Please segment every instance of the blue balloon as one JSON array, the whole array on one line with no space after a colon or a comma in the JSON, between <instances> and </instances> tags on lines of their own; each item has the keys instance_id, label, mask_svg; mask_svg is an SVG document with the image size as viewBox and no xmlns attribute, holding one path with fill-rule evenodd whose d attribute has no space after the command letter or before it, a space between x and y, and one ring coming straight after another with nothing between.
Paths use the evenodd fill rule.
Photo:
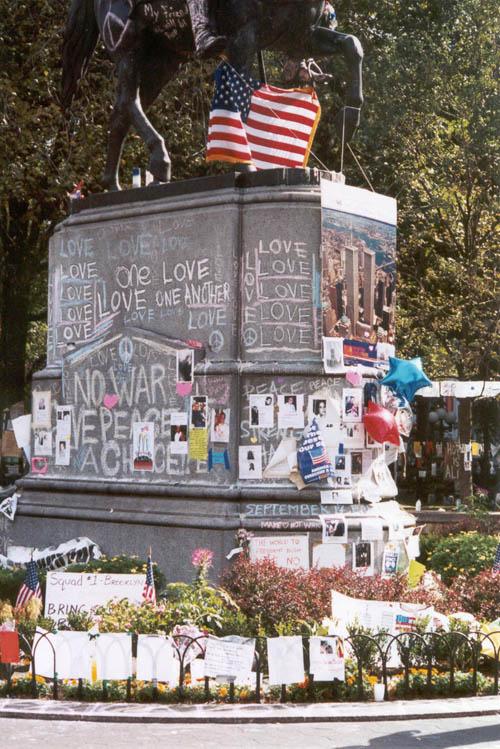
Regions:
<instances>
[{"instance_id":1,"label":"blue balloon","mask_svg":"<svg viewBox=\"0 0 500 749\"><path fill-rule=\"evenodd\" d=\"M432 384L423 371L420 356L411 360L404 360L393 357L389 357L389 361L390 369L388 373L380 382L381 384L389 387L399 396L406 398L409 402L413 400L415 393L420 389Z\"/></svg>"}]
</instances>

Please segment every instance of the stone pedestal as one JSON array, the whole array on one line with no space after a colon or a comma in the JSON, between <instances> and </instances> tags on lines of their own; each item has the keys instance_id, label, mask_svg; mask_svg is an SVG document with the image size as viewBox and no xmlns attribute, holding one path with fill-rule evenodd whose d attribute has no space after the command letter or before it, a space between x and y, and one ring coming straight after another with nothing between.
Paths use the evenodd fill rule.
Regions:
<instances>
[{"instance_id":1,"label":"stone pedestal","mask_svg":"<svg viewBox=\"0 0 500 749\"><path fill-rule=\"evenodd\" d=\"M302 429L279 430L275 414L273 428L257 429L250 425L249 393L279 394L303 395L306 410L311 394L340 385L340 379L324 376L321 361L320 280L320 194L317 174L306 170L276 170L249 175L229 175L97 196L73 204L72 214L58 226L50 244L48 366L34 377L33 391L51 394L52 455L35 455L31 473L21 482L22 497L13 531L13 542L42 545L86 534L111 554L126 552L144 556L151 544L156 558L171 579L191 578L190 556L193 549L202 545L214 549L217 569L234 544L236 529L319 531L319 513L333 509L320 506L319 485L298 492L289 479L238 479L238 446L261 448L265 467L284 436L300 436ZM196 353L192 396L206 396L208 409L229 409L229 442L219 442L209 433L212 463L173 450L172 412L190 412L190 396L176 384L176 352L190 348ZM155 445L152 470L134 469L132 424L137 421L155 423ZM71 446L68 465L56 465L56 404L71 406Z\"/></svg>"}]
</instances>

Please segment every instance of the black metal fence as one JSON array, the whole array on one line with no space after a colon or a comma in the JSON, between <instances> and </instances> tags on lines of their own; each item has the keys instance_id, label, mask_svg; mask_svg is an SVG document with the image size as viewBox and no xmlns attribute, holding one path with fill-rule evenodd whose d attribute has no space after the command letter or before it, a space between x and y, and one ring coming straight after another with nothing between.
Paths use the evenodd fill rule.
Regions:
<instances>
[{"instance_id":1,"label":"black metal fence","mask_svg":"<svg viewBox=\"0 0 500 749\"><path fill-rule=\"evenodd\" d=\"M490 681L489 694L499 695L500 659L500 630L489 634L479 632L466 634L458 631L421 633L407 632L396 635L381 634L376 636L360 633L343 638L346 656L353 663L351 699L366 700L372 697L371 689L367 688L367 676L376 676L378 682L385 685L385 700L391 699L388 688L390 679L396 671L400 676L401 687L397 697L423 696L421 679L419 691L412 687L412 676L415 668L424 678L424 691L431 697L435 675L447 678L445 694L450 697L457 693L456 676L466 670L469 677L468 694L478 694L478 674L486 675ZM170 637L179 666L179 679L175 691L178 702L189 699L188 678L191 658L204 655L206 636L194 637L180 635ZM53 674L49 681L54 701L61 698L61 681L57 674L56 651L50 639L50 633L44 633L32 644L26 636L20 636L20 644L26 664L26 673L31 682L31 697L39 697L36 669L36 650L45 639L51 648L53 663ZM263 684L267 670L266 637L256 637L253 671L255 675L255 688L248 701L261 702L264 695ZM308 637L302 637L306 680L304 701L315 702L317 685L309 671L309 656ZM20 667L7 664L4 668L4 695L17 695L13 674ZM291 688L284 684L278 687L280 702L287 702ZM84 680L78 678L75 699L83 699L85 686ZM126 679L126 700L133 700L133 677ZM210 679L205 676L203 687L205 700L211 702ZM228 702L235 703L235 683L228 679ZM109 699L111 682L102 681L102 701ZM158 683L152 679L152 700L159 697ZM137 654L137 635L132 633L132 656Z\"/></svg>"}]
</instances>

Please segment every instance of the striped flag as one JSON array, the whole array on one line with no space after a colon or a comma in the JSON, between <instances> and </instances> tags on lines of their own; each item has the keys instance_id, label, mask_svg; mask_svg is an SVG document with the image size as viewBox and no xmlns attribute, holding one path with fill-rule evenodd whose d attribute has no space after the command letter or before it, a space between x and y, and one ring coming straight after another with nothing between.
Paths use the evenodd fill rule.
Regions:
<instances>
[{"instance_id":1,"label":"striped flag","mask_svg":"<svg viewBox=\"0 0 500 749\"><path fill-rule=\"evenodd\" d=\"M493 565L493 572L496 573L500 573L500 542L497 547L497 548Z\"/></svg>"},{"instance_id":2,"label":"striped flag","mask_svg":"<svg viewBox=\"0 0 500 749\"><path fill-rule=\"evenodd\" d=\"M321 111L319 102L312 88L292 89L288 90L262 84L254 79L239 73L224 61L217 69L215 75L215 92L212 102L209 122L206 160L253 164L258 169L282 167L302 167L306 166Z\"/></svg>"},{"instance_id":3,"label":"striped flag","mask_svg":"<svg viewBox=\"0 0 500 749\"><path fill-rule=\"evenodd\" d=\"M42 601L42 594L39 582L36 563L32 560L27 564L25 579L18 593L15 606L18 607L24 606L31 598L38 598Z\"/></svg>"},{"instance_id":4,"label":"striped flag","mask_svg":"<svg viewBox=\"0 0 500 749\"><path fill-rule=\"evenodd\" d=\"M142 596L145 601L148 601L154 604L156 603L156 595L153 572L153 567L151 555L149 554L147 562L146 578L143 590Z\"/></svg>"}]
</instances>

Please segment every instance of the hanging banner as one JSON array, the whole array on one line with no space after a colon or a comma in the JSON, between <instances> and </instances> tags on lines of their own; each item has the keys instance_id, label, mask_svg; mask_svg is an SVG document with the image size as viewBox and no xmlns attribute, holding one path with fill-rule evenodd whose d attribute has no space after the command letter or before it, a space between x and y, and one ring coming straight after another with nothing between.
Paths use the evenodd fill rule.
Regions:
<instances>
[{"instance_id":1,"label":"hanging banner","mask_svg":"<svg viewBox=\"0 0 500 749\"><path fill-rule=\"evenodd\" d=\"M396 287L396 235L397 205L394 199L366 190L321 179L322 227L322 288L323 334L328 340L343 339L343 367L362 365L370 367L388 367L388 357L394 355Z\"/></svg>"}]
</instances>

